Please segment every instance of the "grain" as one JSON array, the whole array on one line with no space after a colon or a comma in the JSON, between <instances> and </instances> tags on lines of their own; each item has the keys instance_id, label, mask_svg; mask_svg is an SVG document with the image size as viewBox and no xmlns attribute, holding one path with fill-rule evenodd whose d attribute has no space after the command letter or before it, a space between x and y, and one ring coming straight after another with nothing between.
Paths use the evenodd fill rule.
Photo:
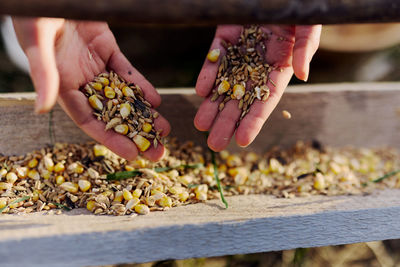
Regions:
<instances>
[{"instance_id":1,"label":"grain","mask_svg":"<svg viewBox=\"0 0 400 267\"><path fill-rule=\"evenodd\" d=\"M95 77L93 81L86 84L80 89L88 99L89 104L94 110L93 114L97 119L106 123L105 130L113 130L121 135L125 135L133 141L136 135L141 135L144 137L151 137L150 143L156 147L162 141L159 135L157 135L154 126L154 120L160 115L156 112L152 112L150 103L143 98L143 93L140 87L132 83L127 83L124 79L111 70L109 73L102 73ZM145 150L138 148L142 152L146 151L151 146L147 146ZM146 135L140 131L144 126Z\"/></svg>"}]
</instances>

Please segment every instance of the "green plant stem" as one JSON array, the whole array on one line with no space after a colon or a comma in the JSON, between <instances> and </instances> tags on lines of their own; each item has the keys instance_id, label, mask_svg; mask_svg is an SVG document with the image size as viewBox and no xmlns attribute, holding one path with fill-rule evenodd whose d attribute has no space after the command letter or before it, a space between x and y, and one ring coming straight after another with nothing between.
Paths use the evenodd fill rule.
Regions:
<instances>
[{"instance_id":1,"label":"green plant stem","mask_svg":"<svg viewBox=\"0 0 400 267\"><path fill-rule=\"evenodd\" d=\"M50 202L53 204L57 206L58 208L63 209L67 211L69 211L72 209L62 204L54 202Z\"/></svg>"},{"instance_id":2,"label":"green plant stem","mask_svg":"<svg viewBox=\"0 0 400 267\"><path fill-rule=\"evenodd\" d=\"M376 183L378 183L397 174L400 173L400 170L397 170L390 172L382 176L371 181L371 182ZM367 186L367 183L364 183L361 185L366 186Z\"/></svg>"},{"instance_id":3,"label":"green plant stem","mask_svg":"<svg viewBox=\"0 0 400 267\"><path fill-rule=\"evenodd\" d=\"M218 174L218 168L216 162L215 156L215 152L213 150L209 149L211 153L211 158L214 169L214 177L216 181L219 193L220 193L221 200L225 205L226 210L228 208L228 204L224 197L223 190L221 186L220 180Z\"/></svg>"},{"instance_id":4,"label":"green plant stem","mask_svg":"<svg viewBox=\"0 0 400 267\"><path fill-rule=\"evenodd\" d=\"M1 213L7 208L11 205L24 201L30 198L29 196L24 196L9 203L4 207L0 209L0 213Z\"/></svg>"},{"instance_id":5,"label":"green plant stem","mask_svg":"<svg viewBox=\"0 0 400 267\"><path fill-rule=\"evenodd\" d=\"M120 180L132 178L141 174L143 172L139 169L135 169L137 170L130 171L126 171L118 172L110 174L107 175L107 180ZM185 164L174 167L164 167L154 168L153 170L158 173L168 171L174 169L178 169L182 168L187 169L193 169L203 167L203 164L191 164L193 165L188 164Z\"/></svg>"}]
</instances>

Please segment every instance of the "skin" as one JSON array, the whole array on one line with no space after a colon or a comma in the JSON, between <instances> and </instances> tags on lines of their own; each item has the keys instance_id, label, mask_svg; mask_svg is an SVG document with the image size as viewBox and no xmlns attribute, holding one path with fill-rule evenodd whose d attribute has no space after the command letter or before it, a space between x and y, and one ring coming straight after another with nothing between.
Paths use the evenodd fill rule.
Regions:
<instances>
[{"instance_id":1,"label":"skin","mask_svg":"<svg viewBox=\"0 0 400 267\"><path fill-rule=\"evenodd\" d=\"M61 19L37 18L13 18L14 27L21 45L27 56L30 64L31 76L37 95L35 109L36 113L44 113L49 111L57 101L78 126L90 136L110 149L117 154L129 160L135 159L139 153L135 144L128 138L112 131L105 131L103 122L96 120L87 99L78 89L83 85L92 80L96 75L109 69L114 70L126 80L138 84L142 89L145 97L155 108L161 104L161 98L154 88L129 62L121 52L111 31L106 23L98 22L79 22ZM156 162L162 157L165 149L160 144L156 149L152 146L143 154L147 158ZM160 115L155 121L155 130L162 130L162 136L166 136L170 131L170 124Z\"/></svg>"},{"instance_id":2,"label":"skin","mask_svg":"<svg viewBox=\"0 0 400 267\"><path fill-rule=\"evenodd\" d=\"M90 136L122 157L131 160L137 157L138 151L134 143L126 137L111 131L104 131L104 123L96 120L85 96L79 91L80 87L90 81L99 73L112 69L129 82L137 84L142 88L145 97L155 108L161 104L161 98L154 88L129 62L121 52L112 33L105 22L80 22L62 19L44 18L13 18L14 25L19 41L29 60L32 80L37 94L35 109L37 113L49 112L57 101L78 126ZM218 103L212 103L209 99L218 69L218 63L212 63L206 60L200 73L196 86L197 94L205 98L194 120L195 126L202 131L211 131L207 143L212 150L219 151L226 148L236 129L235 139L239 146L247 146L253 141L268 117L279 101L293 73L301 80L307 80L311 58L318 48L321 26L263 26L263 30L271 35L266 44L268 62L282 69L282 72L274 71L270 76L277 86L268 85L272 89L270 99L265 104L256 100L249 113L241 122L237 130L235 126L240 115L236 101L230 101L222 112L218 114ZM210 49L221 48L221 58L225 51L221 44L221 39L235 44L243 27L239 26L219 26ZM156 161L162 158L165 148L160 144L156 150L153 146L143 154L146 158ZM160 115L155 121L155 130L162 130L162 136L166 136L170 131L170 124ZM283 41L277 39L283 37Z\"/></svg>"},{"instance_id":3,"label":"skin","mask_svg":"<svg viewBox=\"0 0 400 267\"><path fill-rule=\"evenodd\" d=\"M288 26L266 25L262 26L262 30L270 36L266 42L266 61L271 65L278 67L276 71L271 72L270 77L276 86L269 82L267 85L271 90L269 99L264 103L258 100L253 103L248 114L243 119L236 130L236 124L240 117L240 112L237 100L230 101L226 104L224 109L219 114L218 109L219 101L213 102L210 100L220 61L226 52L224 48L221 44L222 40L235 44L238 40L243 27L235 25L218 26L212 45L210 50L218 48L221 52L218 62L212 63L206 59L197 81L196 88L197 94L205 98L198 111L194 120L195 127L201 131L211 131L207 141L210 148L215 151L220 151L226 148L234 134L236 142L239 146L244 147L248 146L255 138L258 134L271 113L278 103L293 74L301 80L307 81L309 70L309 64L318 47L321 30L321 25L311 26Z\"/></svg>"}]
</instances>

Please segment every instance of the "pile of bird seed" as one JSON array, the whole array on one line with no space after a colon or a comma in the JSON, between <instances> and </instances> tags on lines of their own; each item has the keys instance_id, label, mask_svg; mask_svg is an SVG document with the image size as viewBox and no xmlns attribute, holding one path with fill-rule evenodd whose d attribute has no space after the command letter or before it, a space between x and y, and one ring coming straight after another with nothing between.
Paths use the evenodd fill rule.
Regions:
<instances>
[{"instance_id":1,"label":"pile of bird seed","mask_svg":"<svg viewBox=\"0 0 400 267\"><path fill-rule=\"evenodd\" d=\"M119 157L103 146L92 142L80 145L58 143L53 146L20 156L0 157L0 213L28 213L36 211L58 209L56 213L61 213L63 209L84 208L96 214L123 215L147 214L151 211L167 210L172 207L219 198L219 192L217 187L211 153L190 142L180 144L173 138L166 145L166 155L160 162L154 163L140 157L131 162ZM317 143L298 142L293 148L285 150L275 148L262 155L251 152L236 154L223 151L217 154L216 161L217 173L226 196L245 194L266 194L287 198L320 194L325 195L360 194L368 193L377 188L400 188L400 156L397 150L388 148L376 149L337 148L322 147Z\"/></svg>"},{"instance_id":2,"label":"pile of bird seed","mask_svg":"<svg viewBox=\"0 0 400 267\"><path fill-rule=\"evenodd\" d=\"M132 139L140 151L144 153L152 144L155 148L161 140L160 135L161 132L155 130L154 125L154 121L158 116L157 112L152 112L150 103L144 99L143 93L140 87L131 83L127 83L124 79L111 70L109 73L102 73L95 77L93 81L86 84L81 90L88 98L89 104L94 110L94 114L97 119L106 123L105 130L113 129L117 133L124 135Z\"/></svg>"},{"instance_id":3,"label":"pile of bird seed","mask_svg":"<svg viewBox=\"0 0 400 267\"><path fill-rule=\"evenodd\" d=\"M212 92L211 101L216 101L220 102L219 107L219 111L223 110L227 102L233 100L238 100L238 107L241 111L240 121L249 111L251 106L256 98L260 101L267 101L270 94L270 90L268 86L268 82L275 85L268 75L276 68L269 65L266 61L266 50L265 43L267 36L258 25L245 26L236 44L226 43L222 43L227 53L221 58L215 83L215 88ZM214 63L218 61L220 54L219 49L213 49L207 56L208 60Z\"/></svg>"}]
</instances>

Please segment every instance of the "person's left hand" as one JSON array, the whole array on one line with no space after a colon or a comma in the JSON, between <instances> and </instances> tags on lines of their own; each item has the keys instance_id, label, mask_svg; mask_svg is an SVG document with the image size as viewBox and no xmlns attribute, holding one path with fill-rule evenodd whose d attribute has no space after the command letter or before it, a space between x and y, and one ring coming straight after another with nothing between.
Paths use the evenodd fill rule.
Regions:
<instances>
[{"instance_id":1,"label":"person's left hand","mask_svg":"<svg viewBox=\"0 0 400 267\"><path fill-rule=\"evenodd\" d=\"M197 129L203 131L210 131L208 139L208 146L215 151L221 151L228 145L234 133L236 132L235 138L238 145L244 147L249 145L255 138L260 131L264 123L278 103L294 72L297 78L307 81L309 72L309 64L319 45L319 41L321 30L321 25L311 26L287 26L265 25L261 27L264 32L268 34L268 39L265 44L266 48L266 60L268 64L275 66L278 69L270 73L270 77L276 85L276 87L269 82L268 86L270 89L270 97L265 103L256 99L251 107L250 111L242 120L236 130L236 125L242 112L238 108L238 100L232 100L227 102L224 109L219 113L218 109L219 101L211 102L211 93L214 88L215 81L220 61L226 53L225 48L221 45L222 40L235 44L238 40L243 27L236 25L229 26L219 26L212 44L210 50L218 48L221 52L219 59L215 64L206 59L198 78L196 86L196 91L198 95L206 98L200 107L196 115L194 122Z\"/></svg>"}]
</instances>

